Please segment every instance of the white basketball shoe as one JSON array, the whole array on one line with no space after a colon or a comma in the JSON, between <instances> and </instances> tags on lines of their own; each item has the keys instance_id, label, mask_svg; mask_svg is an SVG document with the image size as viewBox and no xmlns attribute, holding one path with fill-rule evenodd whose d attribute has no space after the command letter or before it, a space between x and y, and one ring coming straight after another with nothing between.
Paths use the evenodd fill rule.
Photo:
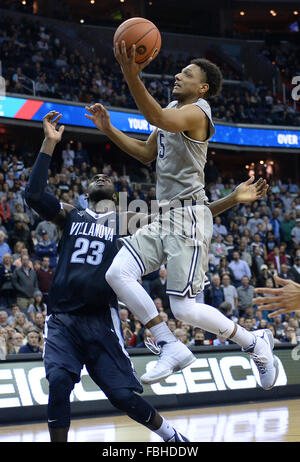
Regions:
<instances>
[{"instance_id":1,"label":"white basketball shoe","mask_svg":"<svg viewBox=\"0 0 300 462\"><path fill-rule=\"evenodd\" d=\"M146 346L155 354L159 354L159 358L156 364L152 369L141 376L141 382L148 385L156 383L161 381L176 372L185 368L193 363L197 359L193 354L181 341L178 340L170 343L160 342L157 345L145 342Z\"/></svg>"},{"instance_id":2,"label":"white basketball shoe","mask_svg":"<svg viewBox=\"0 0 300 462\"><path fill-rule=\"evenodd\" d=\"M261 329L253 332L255 339L253 344L246 349L242 349L243 352L249 353L251 358L252 358L258 369L262 388L266 390L271 389L275 384L278 377L279 367L278 360L273 356L274 341L272 332L268 329Z\"/></svg>"}]
</instances>

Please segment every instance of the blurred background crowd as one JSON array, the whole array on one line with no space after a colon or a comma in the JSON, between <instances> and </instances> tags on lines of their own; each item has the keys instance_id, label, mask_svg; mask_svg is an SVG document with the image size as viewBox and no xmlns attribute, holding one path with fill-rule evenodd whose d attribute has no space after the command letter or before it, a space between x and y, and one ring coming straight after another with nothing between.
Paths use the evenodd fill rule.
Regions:
<instances>
[{"instance_id":1,"label":"blurred background crowd","mask_svg":"<svg viewBox=\"0 0 300 462\"><path fill-rule=\"evenodd\" d=\"M69 45L57 32L57 28L51 28L50 24L45 25L39 21L26 18L19 22L11 16L2 16L0 20L0 57L3 75L6 80L6 91L15 94L33 94L40 97L60 99L89 104L99 102L109 106L136 109L136 105L130 94L117 62L108 59L105 53L101 54L93 50L88 56L85 51ZM213 97L210 101L215 119L227 122L278 125L299 125L300 115L295 105L287 101L285 96L275 91L270 79L269 85L258 77L254 78L246 73L243 65L239 68L218 57L215 51L207 50L203 56L213 60L221 69L226 83L220 96ZM175 75L196 56L170 49L162 52L145 70L143 77L145 84L152 95L163 107L170 102ZM264 44L257 52L257 59L263 56L268 62L274 63L286 80L297 73L300 65L296 44L285 42L280 47L272 45Z\"/></svg>"},{"instance_id":2,"label":"blurred background crowd","mask_svg":"<svg viewBox=\"0 0 300 462\"><path fill-rule=\"evenodd\" d=\"M247 329L252 330L268 326L274 333L277 342L300 342L299 314L279 316L270 322L266 312L258 312L252 302L254 295L254 287L261 286L275 287L274 275L300 282L300 201L299 186L290 180L285 183L272 180L266 197L253 203L238 205L214 219L214 232L209 254L209 270L206 275L210 283L198 297L199 301L210 304ZM0 150L0 335L2 352L10 353L39 352L42 347L43 339L41 335L47 310L47 297L58 259L59 230L53 223L42 220L25 205L22 194L28 179L32 162L23 155L17 154L15 145L3 145ZM88 180L100 169L91 162L87 149L80 143L74 145L67 142L62 151L62 161L56 170L50 171L47 189L60 200L81 209L87 208L85 193ZM228 344L226 340L194 328L174 319L166 292L167 268L163 267L157 272L150 274L140 281L153 299L161 316L178 338L188 345L213 345ZM135 182L128 175L124 176L121 171L114 170L110 164L104 163L100 170L110 176L114 182L116 193L124 192L128 193L128 201L135 199L145 200L149 205L155 198L155 175L149 171L150 188L143 189L143 183ZM224 177L211 159L206 166L206 193L211 202L231 193L239 183L240 179ZM126 346L130 348L143 347L145 338L152 335L131 314L125 306L119 305ZM141 168L140 177L144 175Z\"/></svg>"},{"instance_id":3,"label":"blurred background crowd","mask_svg":"<svg viewBox=\"0 0 300 462\"><path fill-rule=\"evenodd\" d=\"M296 181L279 174L273 169L268 178L270 186L266 197L255 202L234 207L214 220L214 233L209 255L208 285L198 298L222 311L225 315L249 330L267 327L273 331L276 342L300 343L299 312L270 320L265 312L258 312L253 304L254 288L260 286L275 287L274 275L300 283L300 189ZM88 104L100 102L106 106L137 109L118 66L113 57L111 46L111 31L94 27L80 28L78 18L67 28L64 22L55 19L73 20L69 2L60 1L45 22L34 14L35 1L2 0L0 7L8 8L0 16L0 66L8 94L40 97ZM36 153L33 149L27 149L22 139L0 143L0 357L10 354L41 352L43 347L43 331L47 309L47 297L58 259L59 232L54 224L42 220L26 206L22 197ZM210 100L214 119L222 122L290 126L299 126L300 116L296 102L286 96L286 90L291 90L291 77L300 74L300 56L293 36L284 39L277 38L249 41L199 40L199 45L204 44L200 54L220 65L225 81L222 93ZM60 200L81 209L86 208L85 192L88 180L96 173L103 172L113 179L117 195L121 192L128 193L128 200L141 199L149 203L155 199L155 173L153 167L131 166L120 158L114 161L111 144L105 144L106 154L91 149L91 142L75 141L66 135L62 149L51 165L47 189ZM164 107L172 98L174 75L189 63L194 54L180 51L189 50L196 38L192 36L186 49L180 44L188 38L164 35L164 48L141 76L153 97ZM153 299L160 314L177 337L187 345L227 345L229 340L209 334L174 319L166 292L167 268L162 267L158 272L148 275L141 282ZM210 156L205 171L207 196L211 202L231 193L247 172L227 165L227 170L218 167L216 157ZM119 308L126 348L144 347L144 340L152 334L134 318L126 306L120 304ZM241 29L224 32L224 36L246 37ZM50 10L55 2L45 2ZM252 39L261 35L256 31ZM244 17L239 11L239 21ZM201 25L205 32L205 20ZM1 134L7 130L0 127Z\"/></svg>"}]
</instances>

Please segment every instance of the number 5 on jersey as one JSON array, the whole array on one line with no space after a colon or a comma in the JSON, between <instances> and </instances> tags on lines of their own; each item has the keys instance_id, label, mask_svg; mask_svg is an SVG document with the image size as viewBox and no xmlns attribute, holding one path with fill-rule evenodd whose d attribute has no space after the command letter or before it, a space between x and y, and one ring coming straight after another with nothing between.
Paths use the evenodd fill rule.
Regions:
<instances>
[{"instance_id":1,"label":"number 5 on jersey","mask_svg":"<svg viewBox=\"0 0 300 462\"><path fill-rule=\"evenodd\" d=\"M163 158L165 155L165 149L164 138L165 136L161 131L158 136L159 138L159 152L158 154L160 158Z\"/></svg>"}]
</instances>

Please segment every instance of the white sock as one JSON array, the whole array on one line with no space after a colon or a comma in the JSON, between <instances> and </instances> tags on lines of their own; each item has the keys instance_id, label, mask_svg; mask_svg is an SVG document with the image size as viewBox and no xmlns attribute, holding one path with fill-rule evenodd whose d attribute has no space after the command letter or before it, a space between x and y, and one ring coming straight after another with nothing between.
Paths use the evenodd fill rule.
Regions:
<instances>
[{"instance_id":1,"label":"white sock","mask_svg":"<svg viewBox=\"0 0 300 462\"><path fill-rule=\"evenodd\" d=\"M176 337L173 334L168 327L164 321L159 324L149 328L150 331L155 339L156 339L157 343L160 342L164 341L168 343L169 343L177 341Z\"/></svg>"},{"instance_id":2,"label":"white sock","mask_svg":"<svg viewBox=\"0 0 300 462\"><path fill-rule=\"evenodd\" d=\"M158 430L154 430L154 432L158 435L165 441L166 441L173 437L175 433L174 429L162 416L163 421L161 426Z\"/></svg>"},{"instance_id":3,"label":"white sock","mask_svg":"<svg viewBox=\"0 0 300 462\"><path fill-rule=\"evenodd\" d=\"M231 336L234 331L236 324L221 313L218 309L203 303L197 303L194 298L172 296L170 298L170 303L172 312L177 319L185 322L195 327L199 327L206 331L228 338ZM234 336L231 340L238 344L243 348L246 348L253 343L253 334L238 326L237 330Z\"/></svg>"},{"instance_id":4,"label":"white sock","mask_svg":"<svg viewBox=\"0 0 300 462\"><path fill-rule=\"evenodd\" d=\"M254 342L255 338L254 334L251 333L241 326L236 324L237 328L235 335L232 337L230 339L245 349L247 348Z\"/></svg>"}]
</instances>

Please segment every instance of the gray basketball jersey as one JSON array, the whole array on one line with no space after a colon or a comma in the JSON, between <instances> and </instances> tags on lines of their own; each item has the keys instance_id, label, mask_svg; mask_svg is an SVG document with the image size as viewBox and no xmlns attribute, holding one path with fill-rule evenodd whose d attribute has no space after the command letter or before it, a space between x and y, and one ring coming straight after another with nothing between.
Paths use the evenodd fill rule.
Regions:
<instances>
[{"instance_id":1,"label":"gray basketball jersey","mask_svg":"<svg viewBox=\"0 0 300 462\"><path fill-rule=\"evenodd\" d=\"M209 136L204 142L191 139L184 132L174 133L159 129L157 131L157 144L158 154L156 162L156 171L157 177L156 196L159 203L168 202L178 199L183 200L195 200L202 202L207 200L204 189L205 184L204 173L204 169L206 162L208 142L215 132L215 128L212 119L210 106L206 100L200 98L195 104L205 113L209 120ZM167 107L177 107L178 101L173 101Z\"/></svg>"}]
</instances>

